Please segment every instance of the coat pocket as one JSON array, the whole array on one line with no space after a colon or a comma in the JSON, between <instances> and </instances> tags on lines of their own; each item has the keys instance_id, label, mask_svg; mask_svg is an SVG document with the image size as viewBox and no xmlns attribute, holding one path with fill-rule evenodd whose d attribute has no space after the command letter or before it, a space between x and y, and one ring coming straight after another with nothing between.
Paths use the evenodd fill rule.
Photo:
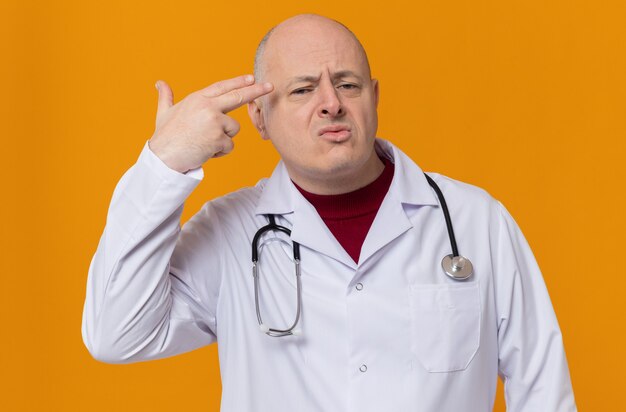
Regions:
<instances>
[{"instance_id":1,"label":"coat pocket","mask_svg":"<svg viewBox=\"0 0 626 412\"><path fill-rule=\"evenodd\" d=\"M481 307L478 283L474 283L411 285L410 290L411 334L411 349L425 369L430 372L449 372L463 370L467 368L478 350L480 342Z\"/></svg>"}]
</instances>

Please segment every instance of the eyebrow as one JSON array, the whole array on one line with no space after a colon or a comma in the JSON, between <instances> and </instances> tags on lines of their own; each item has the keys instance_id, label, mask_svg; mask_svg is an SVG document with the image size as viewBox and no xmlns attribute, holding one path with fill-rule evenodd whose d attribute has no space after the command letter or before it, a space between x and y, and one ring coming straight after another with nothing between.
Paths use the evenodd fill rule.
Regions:
<instances>
[{"instance_id":1,"label":"eyebrow","mask_svg":"<svg viewBox=\"0 0 626 412\"><path fill-rule=\"evenodd\" d=\"M298 76L293 78L289 81L287 86L289 87L296 83L303 82L309 82L313 83L319 81L320 76L304 75L302 76Z\"/></svg>"},{"instance_id":2,"label":"eyebrow","mask_svg":"<svg viewBox=\"0 0 626 412\"><path fill-rule=\"evenodd\" d=\"M288 87L292 86L294 83L303 82L309 82L314 83L320 80L320 76L306 75L301 75L303 76L298 76L291 79L288 83ZM350 70L343 70L337 72L332 75L332 81L348 77L355 77L360 81L364 80L354 72Z\"/></svg>"}]
</instances>

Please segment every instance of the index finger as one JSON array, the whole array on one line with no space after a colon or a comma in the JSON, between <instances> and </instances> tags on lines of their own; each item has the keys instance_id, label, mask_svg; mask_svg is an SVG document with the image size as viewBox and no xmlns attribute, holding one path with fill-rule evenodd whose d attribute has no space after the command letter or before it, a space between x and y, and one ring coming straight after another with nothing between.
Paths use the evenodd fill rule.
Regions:
<instances>
[{"instance_id":1,"label":"index finger","mask_svg":"<svg viewBox=\"0 0 626 412\"><path fill-rule=\"evenodd\" d=\"M219 106L224 114L252 101L272 91L274 86L270 83L266 82L267 83L255 84L245 87L232 90L231 91L216 98Z\"/></svg>"},{"instance_id":2,"label":"index finger","mask_svg":"<svg viewBox=\"0 0 626 412\"><path fill-rule=\"evenodd\" d=\"M208 86L203 89L199 90L200 94L207 97L216 97L222 95L235 89L244 87L254 83L254 76L248 74L225 80L219 81Z\"/></svg>"}]
</instances>

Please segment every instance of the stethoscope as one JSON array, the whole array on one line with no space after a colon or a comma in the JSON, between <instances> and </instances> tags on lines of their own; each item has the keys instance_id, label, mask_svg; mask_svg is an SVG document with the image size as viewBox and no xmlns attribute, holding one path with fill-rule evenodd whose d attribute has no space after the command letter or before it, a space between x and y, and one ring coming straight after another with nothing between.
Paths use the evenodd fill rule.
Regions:
<instances>
[{"instance_id":1,"label":"stethoscope","mask_svg":"<svg viewBox=\"0 0 626 412\"><path fill-rule=\"evenodd\" d=\"M297 290L297 308L295 320L289 329L279 329L271 328L264 324L261 315L259 300L258 243L259 239L265 232L272 231L279 231L291 236L291 230L283 226L276 224L274 215L268 215L269 224L260 228L256 233L252 242L252 264L255 292L255 304L257 317L260 329L264 333L273 337L279 337L291 335L300 335L300 330L296 329L301 313L301 279L300 256L300 246L298 242L293 241L293 256L295 267ZM445 274L456 281L463 281L469 279L474 271L470 260L459 254L447 205L443 194L437 184L426 174L424 174L429 184L435 191L442 209L446 223L447 229L452 251L452 253L443 257L441 265Z\"/></svg>"}]
</instances>

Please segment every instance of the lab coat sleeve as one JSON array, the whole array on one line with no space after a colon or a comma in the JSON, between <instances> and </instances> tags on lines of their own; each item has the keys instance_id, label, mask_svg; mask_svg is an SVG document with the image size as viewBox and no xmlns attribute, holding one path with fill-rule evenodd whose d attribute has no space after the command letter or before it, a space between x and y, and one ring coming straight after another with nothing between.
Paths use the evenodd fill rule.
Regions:
<instances>
[{"instance_id":1,"label":"lab coat sleeve","mask_svg":"<svg viewBox=\"0 0 626 412\"><path fill-rule=\"evenodd\" d=\"M191 247L188 243L180 245L180 220L185 200L203 178L202 169L195 169L184 175L169 168L145 144L137 162L124 175L115 188L109 208L105 228L89 268L82 324L82 339L94 358L107 363L125 363L167 357L209 344L216 340L214 309L201 296L196 281L192 276L194 260L185 258ZM219 257L209 254L204 259L219 274ZM209 228L202 236L219 236L218 230ZM172 256L177 257L177 268L171 265Z\"/></svg>"},{"instance_id":2,"label":"lab coat sleeve","mask_svg":"<svg viewBox=\"0 0 626 412\"><path fill-rule=\"evenodd\" d=\"M494 242L491 250L495 250L494 263L494 279L498 317L499 373L504 382L507 412L528 412L532 411L567 412L576 411L576 407L560 329L542 275L528 243L512 217L500 202L494 202L494 220L492 238Z\"/></svg>"}]
</instances>

